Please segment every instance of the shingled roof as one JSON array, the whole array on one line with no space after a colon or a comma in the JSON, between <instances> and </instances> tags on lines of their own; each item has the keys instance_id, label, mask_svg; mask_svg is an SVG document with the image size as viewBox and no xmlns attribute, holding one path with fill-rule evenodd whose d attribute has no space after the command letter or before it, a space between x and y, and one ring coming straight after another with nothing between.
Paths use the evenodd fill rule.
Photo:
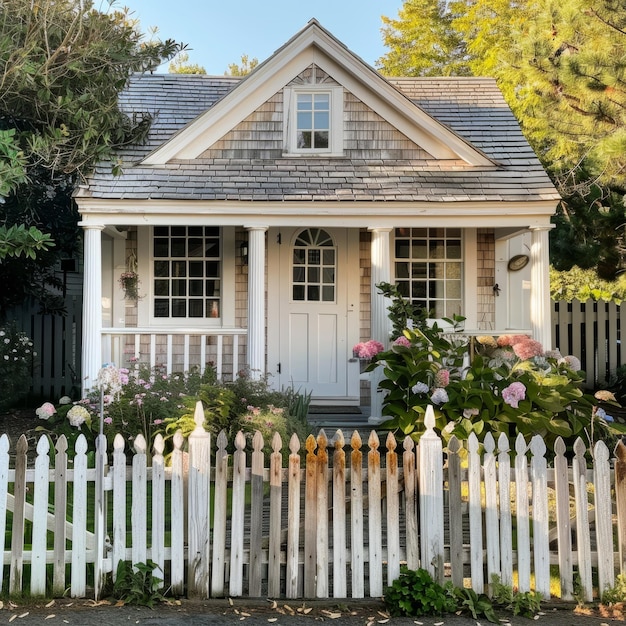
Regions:
<instances>
[{"instance_id":1,"label":"shingled roof","mask_svg":"<svg viewBox=\"0 0 626 626\"><path fill-rule=\"evenodd\" d=\"M126 113L149 112L154 118L146 143L125 148L119 155L123 164L123 174L113 176L109 164L100 164L77 196L85 198L140 200L148 199L224 201L331 201L352 202L397 201L410 202L501 201L508 202L557 200L559 196L536 156L523 136L517 122L493 80L488 78L400 78L387 80L423 110L487 156L493 165L473 166L459 160L439 160L431 158L394 160L384 157L384 152L377 158L320 157L232 158L202 158L191 160L173 160L164 165L142 165L144 158L221 99L239 84L240 78L169 74L134 76L119 103Z\"/></svg>"}]
</instances>

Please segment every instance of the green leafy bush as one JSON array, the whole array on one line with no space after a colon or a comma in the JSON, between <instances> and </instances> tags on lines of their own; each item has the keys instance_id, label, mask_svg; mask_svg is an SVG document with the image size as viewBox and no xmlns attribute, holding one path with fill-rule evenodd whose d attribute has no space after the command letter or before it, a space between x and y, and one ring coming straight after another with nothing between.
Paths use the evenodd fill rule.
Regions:
<instances>
[{"instance_id":1,"label":"green leafy bush","mask_svg":"<svg viewBox=\"0 0 626 626\"><path fill-rule=\"evenodd\" d=\"M451 586L445 587L434 581L429 572L423 569L413 570L403 567L400 575L384 592L384 601L389 611L392 616L403 616L416 617L426 615L441 615L452 612L456 609L457 604L450 592Z\"/></svg>"},{"instance_id":2,"label":"green leafy bush","mask_svg":"<svg viewBox=\"0 0 626 626\"><path fill-rule=\"evenodd\" d=\"M113 588L113 597L125 603L153 608L155 604L166 599L160 590L163 580L155 576L154 571L160 568L150 560L145 563L138 563L133 566L127 561L119 561L116 573L116 579Z\"/></svg>"}]
</instances>

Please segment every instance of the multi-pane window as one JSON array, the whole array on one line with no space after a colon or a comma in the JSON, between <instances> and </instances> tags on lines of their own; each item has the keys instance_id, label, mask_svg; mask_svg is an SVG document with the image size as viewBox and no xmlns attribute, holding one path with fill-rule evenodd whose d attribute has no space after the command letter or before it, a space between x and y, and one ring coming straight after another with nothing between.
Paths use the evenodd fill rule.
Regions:
<instances>
[{"instance_id":1,"label":"multi-pane window","mask_svg":"<svg viewBox=\"0 0 626 626\"><path fill-rule=\"evenodd\" d=\"M310 228L301 232L295 241L292 252L292 300L297 301L320 302L335 302L336 263L336 249L332 238L325 230Z\"/></svg>"},{"instance_id":2,"label":"multi-pane window","mask_svg":"<svg viewBox=\"0 0 626 626\"><path fill-rule=\"evenodd\" d=\"M401 295L431 312L430 316L435 318L450 317L454 314L461 314L462 302L462 236L461 229L451 228L396 228L395 233L395 280Z\"/></svg>"},{"instance_id":3,"label":"multi-pane window","mask_svg":"<svg viewBox=\"0 0 626 626\"><path fill-rule=\"evenodd\" d=\"M154 228L153 246L154 318L221 318L221 278L222 270L221 247L220 227L190 226L160 226Z\"/></svg>"},{"instance_id":4,"label":"multi-pane window","mask_svg":"<svg viewBox=\"0 0 626 626\"><path fill-rule=\"evenodd\" d=\"M298 149L325 150L329 149L330 125L330 93L299 93L296 98L297 106L297 116L296 141Z\"/></svg>"}]
</instances>

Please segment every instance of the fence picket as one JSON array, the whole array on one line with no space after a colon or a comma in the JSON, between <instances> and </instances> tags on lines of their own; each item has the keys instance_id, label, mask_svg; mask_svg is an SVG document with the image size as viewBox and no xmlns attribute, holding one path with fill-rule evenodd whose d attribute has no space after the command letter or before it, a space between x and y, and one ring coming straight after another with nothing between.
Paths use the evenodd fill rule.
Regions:
<instances>
[{"instance_id":1,"label":"fence picket","mask_svg":"<svg viewBox=\"0 0 626 626\"><path fill-rule=\"evenodd\" d=\"M593 461L594 469L594 495L598 564L598 590L600 598L608 588L613 587L615 583L613 542L612 531L612 504L610 480L609 451L605 443L599 440L594 447Z\"/></svg>"},{"instance_id":2,"label":"fence picket","mask_svg":"<svg viewBox=\"0 0 626 626\"><path fill-rule=\"evenodd\" d=\"M556 508L557 540L559 560L559 568L561 592L561 598L570 601L573 597L573 578L572 543L569 498L570 500L568 464L565 457L566 445L560 436L555 443L555 456L554 461Z\"/></svg>"},{"instance_id":3,"label":"fence picket","mask_svg":"<svg viewBox=\"0 0 626 626\"><path fill-rule=\"evenodd\" d=\"M304 597L309 598L314 598L316 593L316 563L317 515L317 491L316 482L318 473L317 468L318 456L314 453L318 443L313 435L308 435L305 445L307 452L305 470L305 494L304 543Z\"/></svg>"},{"instance_id":4,"label":"fence picket","mask_svg":"<svg viewBox=\"0 0 626 626\"><path fill-rule=\"evenodd\" d=\"M163 454L165 445L162 434L158 434L155 438L153 446L154 454L152 460L152 526L151 559L157 566L154 571L154 575L158 578L163 579L165 570L165 466ZM163 582L159 587L164 587Z\"/></svg>"},{"instance_id":5,"label":"fence picket","mask_svg":"<svg viewBox=\"0 0 626 626\"><path fill-rule=\"evenodd\" d=\"M147 492L147 442L142 434L138 434L134 441L134 447L135 453L132 459L132 493L131 516L131 529L132 533L131 560L133 567L139 563L147 563L148 556L147 545L147 505L148 501Z\"/></svg>"},{"instance_id":6,"label":"fence picket","mask_svg":"<svg viewBox=\"0 0 626 626\"><path fill-rule=\"evenodd\" d=\"M231 516L231 544L229 586L229 596L239 596L243 595L244 526L246 482L245 478L246 470L245 436L240 430L235 437L235 451L233 455L232 507Z\"/></svg>"},{"instance_id":7,"label":"fence picket","mask_svg":"<svg viewBox=\"0 0 626 626\"><path fill-rule=\"evenodd\" d=\"M406 553L406 559L407 567L412 570L418 569L420 564L419 539L417 492L417 477L416 464L415 443L411 437L405 437L403 443L404 450L402 463L404 479L404 494Z\"/></svg>"},{"instance_id":8,"label":"fence picket","mask_svg":"<svg viewBox=\"0 0 626 626\"><path fill-rule=\"evenodd\" d=\"M593 589L591 559L591 550L589 532L588 501L586 474L585 444L579 437L574 444L575 455L572 463L576 512L576 545L578 570L584 602L591 602L593 598Z\"/></svg>"},{"instance_id":9,"label":"fence picket","mask_svg":"<svg viewBox=\"0 0 626 626\"><path fill-rule=\"evenodd\" d=\"M75 445L73 495L72 503L73 519L73 525L71 569L71 588L70 593L71 597L84 597L86 590L86 559L87 497L87 455L88 445L85 437L82 433L77 439Z\"/></svg>"},{"instance_id":10,"label":"fence picket","mask_svg":"<svg viewBox=\"0 0 626 626\"><path fill-rule=\"evenodd\" d=\"M282 442L279 433L274 433L272 441L272 453L270 459L270 513L269 536L268 591L268 596L272 598L279 597L281 592L280 580L281 548L282 513L282 456L281 452Z\"/></svg>"},{"instance_id":11,"label":"fence picket","mask_svg":"<svg viewBox=\"0 0 626 626\"><path fill-rule=\"evenodd\" d=\"M517 531L517 550L518 584L519 591L523 593L530 591L530 529L528 487L528 463L526 455L527 445L521 433L516 438L515 448L516 452L515 463L515 487L517 511L516 515Z\"/></svg>"},{"instance_id":12,"label":"fence picket","mask_svg":"<svg viewBox=\"0 0 626 626\"><path fill-rule=\"evenodd\" d=\"M317 505L316 512L316 579L315 592L317 598L327 598L329 594L328 583L329 564L328 559L329 546L328 541L328 531L329 527L328 520L329 509L328 502L328 454L327 450L328 440L323 428L317 436L317 467L316 486L317 496L316 501Z\"/></svg>"},{"instance_id":13,"label":"fence picket","mask_svg":"<svg viewBox=\"0 0 626 626\"><path fill-rule=\"evenodd\" d=\"M286 576L286 597L290 599L298 597L299 591L299 545L301 501L300 490L301 485L300 468L300 443L295 432L291 437L289 445L290 453L289 459L288 488L288 522Z\"/></svg>"},{"instance_id":14,"label":"fence picket","mask_svg":"<svg viewBox=\"0 0 626 626\"><path fill-rule=\"evenodd\" d=\"M23 558L24 544L25 516L26 475L28 443L24 434L18 440L16 448L14 494L13 523L11 537L11 560L9 584L9 593L14 594L20 593L22 587Z\"/></svg>"},{"instance_id":15,"label":"fence picket","mask_svg":"<svg viewBox=\"0 0 626 626\"><path fill-rule=\"evenodd\" d=\"M32 541L30 593L34 596L44 596L46 589L46 559L47 537L47 513L49 482L49 454L50 444L48 438L43 434L37 443L37 455L35 463L35 476L34 485Z\"/></svg>"},{"instance_id":16,"label":"fence picket","mask_svg":"<svg viewBox=\"0 0 626 626\"><path fill-rule=\"evenodd\" d=\"M471 585L473 590L477 593L483 593L484 589L483 562L483 538L481 492L481 473L478 438L473 431L468 438L468 486L469 508L470 538L470 547Z\"/></svg>"},{"instance_id":17,"label":"fence picket","mask_svg":"<svg viewBox=\"0 0 626 626\"><path fill-rule=\"evenodd\" d=\"M535 435L531 440L529 447L532 455L531 460L533 529L535 588L547 600L550 596L550 566L549 543L548 497L547 482L547 463L545 458L546 448L545 442L541 436Z\"/></svg>"},{"instance_id":18,"label":"fence picket","mask_svg":"<svg viewBox=\"0 0 626 626\"><path fill-rule=\"evenodd\" d=\"M462 587L464 582L463 565L463 516L461 492L462 483L461 478L461 463L459 452L462 448L461 444L457 437L453 435L448 442L448 485L449 493L448 522L450 537L450 561L453 584L458 587Z\"/></svg>"},{"instance_id":19,"label":"fence picket","mask_svg":"<svg viewBox=\"0 0 626 626\"><path fill-rule=\"evenodd\" d=\"M99 600L105 585L105 577L107 570L105 567L104 560L106 556L105 547L107 520L107 503L105 493L104 484L107 461L107 440L105 434L99 434L96 439L96 460L95 464L96 472L95 480L94 525L94 591L95 599ZM162 569L161 575L164 579L163 571Z\"/></svg>"},{"instance_id":20,"label":"fence picket","mask_svg":"<svg viewBox=\"0 0 626 626\"><path fill-rule=\"evenodd\" d=\"M126 456L124 452L125 445L125 441L122 435L118 433L114 438L113 447L113 469L112 473L113 493L113 526L112 535L113 539L112 550L112 562L113 580L116 581L117 569L120 561L126 561L126 534L127 530L126 517L127 504L126 501Z\"/></svg>"},{"instance_id":21,"label":"fence picket","mask_svg":"<svg viewBox=\"0 0 626 626\"><path fill-rule=\"evenodd\" d=\"M359 433L355 430L351 438L351 461L350 488L351 498L350 502L351 550L352 594L352 598L363 598L365 594L364 581L364 531L363 508L363 475L362 468L363 456L361 451L362 441Z\"/></svg>"},{"instance_id":22,"label":"fence picket","mask_svg":"<svg viewBox=\"0 0 626 626\"><path fill-rule=\"evenodd\" d=\"M387 584L391 585L400 575L400 552L399 485L398 456L396 452L397 443L394 435L392 431L387 435L386 443L387 453L385 458L386 462L386 511L387 533Z\"/></svg>"},{"instance_id":23,"label":"fence picket","mask_svg":"<svg viewBox=\"0 0 626 626\"><path fill-rule=\"evenodd\" d=\"M484 455L483 459L484 473L485 507L485 523L487 570L488 585L490 585L494 576L501 579L500 556L500 533L498 513L498 491L495 450L495 442L492 434L488 432L484 439Z\"/></svg>"},{"instance_id":24,"label":"fence picket","mask_svg":"<svg viewBox=\"0 0 626 626\"><path fill-rule=\"evenodd\" d=\"M250 517L250 539L249 562L249 595L253 597L260 597L262 593L262 558L263 550L262 545L263 523L263 493L264 455L263 451L264 441L260 432L256 431L252 441L253 448L251 466L251 494Z\"/></svg>"},{"instance_id":25,"label":"fence picket","mask_svg":"<svg viewBox=\"0 0 626 626\"><path fill-rule=\"evenodd\" d=\"M333 477L332 518L333 540L332 555L333 577L333 597L340 598L347 598L346 529L346 468L345 453L343 449L345 442L342 430L337 430L333 440L334 449L333 458Z\"/></svg>"},{"instance_id":26,"label":"fence picket","mask_svg":"<svg viewBox=\"0 0 626 626\"><path fill-rule=\"evenodd\" d=\"M381 490L380 452L378 450L380 443L377 433L372 430L368 440L368 445L370 449L368 453L368 528L369 550L369 597L379 597L383 595L383 572Z\"/></svg>"},{"instance_id":27,"label":"fence picket","mask_svg":"<svg viewBox=\"0 0 626 626\"><path fill-rule=\"evenodd\" d=\"M511 501L511 465L509 440L504 433L500 433L498 440L498 474L500 521L500 577L503 584L509 586L513 586L513 547Z\"/></svg>"},{"instance_id":28,"label":"fence picket","mask_svg":"<svg viewBox=\"0 0 626 626\"><path fill-rule=\"evenodd\" d=\"M52 590L54 596L62 595L66 587L65 574L66 562L65 564L67 534L66 530L67 502L67 439L64 434L57 439L54 469L54 510L55 514L54 527L53 560L53 575ZM3 500L1 493L0 500Z\"/></svg>"},{"instance_id":29,"label":"fence picket","mask_svg":"<svg viewBox=\"0 0 626 626\"><path fill-rule=\"evenodd\" d=\"M182 595L184 588L184 562L185 532L179 530L185 528L185 514L184 471L184 457L182 449L184 439L179 429L173 436L173 449L171 457L171 501L170 505L171 527L171 583L172 593L176 596Z\"/></svg>"},{"instance_id":30,"label":"fence picket","mask_svg":"<svg viewBox=\"0 0 626 626\"><path fill-rule=\"evenodd\" d=\"M227 487L228 455L226 450L228 442L225 431L223 429L218 435L215 462L214 504L213 511L213 546L211 582L211 596L220 597L224 596L225 570L226 526L227 512Z\"/></svg>"}]
</instances>

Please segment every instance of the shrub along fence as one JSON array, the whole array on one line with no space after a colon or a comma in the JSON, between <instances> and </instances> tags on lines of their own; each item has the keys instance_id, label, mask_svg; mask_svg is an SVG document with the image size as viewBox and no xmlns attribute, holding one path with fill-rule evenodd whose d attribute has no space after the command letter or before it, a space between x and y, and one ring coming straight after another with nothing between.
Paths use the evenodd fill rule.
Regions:
<instances>
[{"instance_id":1,"label":"shrub along fence","mask_svg":"<svg viewBox=\"0 0 626 626\"><path fill-rule=\"evenodd\" d=\"M340 430L329 443L324 432L306 439L304 451L295 435L289 440L287 461L278 435L274 435L268 460L261 435L256 435L249 450L244 435L237 435L232 453L223 432L212 449L200 406L196 407L196 430L188 438L188 457L181 434L175 435L169 464L164 463L164 441L159 435L151 452L140 435L134 441L135 454L127 455L121 434L114 441L111 466L107 464L106 438L99 436L95 467L89 469L87 443L81 434L71 464L64 436L58 441L51 469L48 438L39 439L34 467L28 468L26 437L17 442L14 468L10 468L9 442L5 434L0 439L0 536L5 536L3 575L11 594L27 590L34 595L70 593L74 597L103 596L107 575L115 576L117 562L156 563L155 573L173 594L207 597L231 596L305 598L380 597L405 564L410 568L425 567L438 581L469 582L476 592L487 591L493 574L505 584L571 600L577 575L584 600L614 585L615 574L626 570L626 449L620 442L612 470L609 450L601 440L590 451L579 439L569 461L561 439L549 453L538 435L528 445L520 435L511 450L508 438L487 436L480 446L473 434L465 446L453 438L444 452L441 438L435 433L432 409L427 412L427 430L417 446L407 437L400 452L393 434L387 434L385 450L373 430L365 448L356 430L347 445Z\"/></svg>"}]
</instances>

